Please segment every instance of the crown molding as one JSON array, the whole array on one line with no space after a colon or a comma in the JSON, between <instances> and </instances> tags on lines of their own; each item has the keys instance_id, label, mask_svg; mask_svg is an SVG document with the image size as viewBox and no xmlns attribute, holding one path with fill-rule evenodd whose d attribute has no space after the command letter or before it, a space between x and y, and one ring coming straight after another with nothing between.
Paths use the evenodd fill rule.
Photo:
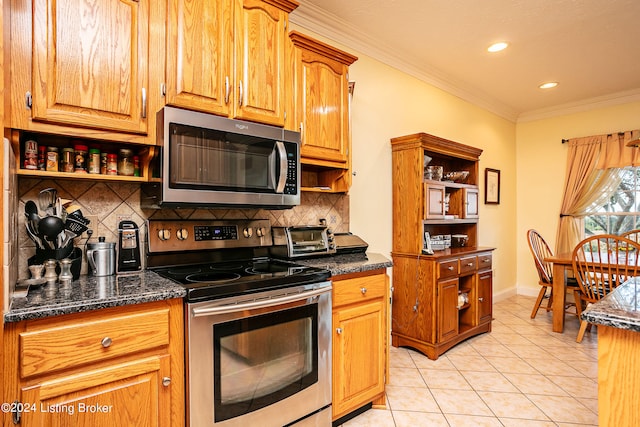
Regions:
<instances>
[{"instance_id":1,"label":"crown molding","mask_svg":"<svg viewBox=\"0 0 640 427\"><path fill-rule=\"evenodd\" d=\"M637 89L629 90L569 103L562 104L557 106L541 109L531 111L520 114L516 123L522 123L582 112L636 102L640 102L640 88Z\"/></svg>"},{"instance_id":2,"label":"crown molding","mask_svg":"<svg viewBox=\"0 0 640 427\"><path fill-rule=\"evenodd\" d=\"M518 115L517 111L487 94L482 93L460 81L455 80L433 68L418 67L397 54L391 47L359 30L343 19L327 12L315 5L304 2L290 14L290 22L307 29L356 51L362 53L444 91L491 112L512 122L516 122Z\"/></svg>"}]
</instances>

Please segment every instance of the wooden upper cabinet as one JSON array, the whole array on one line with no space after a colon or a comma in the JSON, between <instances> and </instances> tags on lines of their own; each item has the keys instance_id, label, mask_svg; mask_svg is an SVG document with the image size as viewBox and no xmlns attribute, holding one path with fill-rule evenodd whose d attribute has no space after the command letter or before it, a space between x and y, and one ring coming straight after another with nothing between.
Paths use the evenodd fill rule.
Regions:
<instances>
[{"instance_id":1,"label":"wooden upper cabinet","mask_svg":"<svg viewBox=\"0 0 640 427\"><path fill-rule=\"evenodd\" d=\"M185 108L284 127L285 119L285 98L289 91L285 90L285 81L290 80L286 66L288 43L287 36L288 14L298 6L298 2L287 0L212 0L208 1L182 0L171 0L168 11L167 28L167 52L166 103Z\"/></svg>"},{"instance_id":2,"label":"wooden upper cabinet","mask_svg":"<svg viewBox=\"0 0 640 427\"><path fill-rule=\"evenodd\" d=\"M171 0L169 3L167 25L167 84L166 104L224 115L229 115L233 65L232 52L233 28L233 0L212 0L206 1L184 0Z\"/></svg>"},{"instance_id":3,"label":"wooden upper cabinet","mask_svg":"<svg viewBox=\"0 0 640 427\"><path fill-rule=\"evenodd\" d=\"M146 118L148 106L146 100L149 78L149 0L95 0L91 2L80 0L55 1L51 0L33 0L32 90L32 120L137 133L146 133L148 125Z\"/></svg>"},{"instance_id":4,"label":"wooden upper cabinet","mask_svg":"<svg viewBox=\"0 0 640 427\"><path fill-rule=\"evenodd\" d=\"M294 46L294 58L295 102L296 118L301 134L301 156L304 162L326 166L349 168L350 133L349 128L349 92L348 67L358 58L347 53L294 31L289 34Z\"/></svg>"}]
</instances>

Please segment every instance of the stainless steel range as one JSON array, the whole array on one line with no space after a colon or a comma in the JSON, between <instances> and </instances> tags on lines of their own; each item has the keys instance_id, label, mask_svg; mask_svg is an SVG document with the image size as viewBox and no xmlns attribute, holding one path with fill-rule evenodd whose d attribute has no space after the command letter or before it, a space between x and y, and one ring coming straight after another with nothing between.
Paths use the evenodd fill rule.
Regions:
<instances>
[{"instance_id":1,"label":"stainless steel range","mask_svg":"<svg viewBox=\"0 0 640 427\"><path fill-rule=\"evenodd\" d=\"M269 220L226 221L150 220L148 226L147 267L161 275L182 284L187 290L185 311L187 392L187 424L193 426L331 426L331 285L329 271L268 257L272 240Z\"/></svg>"}]
</instances>

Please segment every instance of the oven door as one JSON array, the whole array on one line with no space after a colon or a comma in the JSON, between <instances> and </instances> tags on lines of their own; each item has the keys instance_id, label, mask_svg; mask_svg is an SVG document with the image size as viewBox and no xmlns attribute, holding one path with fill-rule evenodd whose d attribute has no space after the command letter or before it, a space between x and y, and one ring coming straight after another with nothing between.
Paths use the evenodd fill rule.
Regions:
<instances>
[{"instance_id":1,"label":"oven door","mask_svg":"<svg viewBox=\"0 0 640 427\"><path fill-rule=\"evenodd\" d=\"M323 282L251 295L197 303L187 304L187 403L188 423L192 426L234 426L265 425L284 426L326 408L331 402L331 282Z\"/></svg>"}]
</instances>

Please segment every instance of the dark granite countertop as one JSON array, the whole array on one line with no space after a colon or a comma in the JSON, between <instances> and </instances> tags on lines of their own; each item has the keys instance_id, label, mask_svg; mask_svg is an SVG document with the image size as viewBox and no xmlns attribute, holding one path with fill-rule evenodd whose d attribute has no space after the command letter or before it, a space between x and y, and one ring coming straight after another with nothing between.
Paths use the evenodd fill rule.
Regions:
<instances>
[{"instance_id":1,"label":"dark granite countertop","mask_svg":"<svg viewBox=\"0 0 640 427\"><path fill-rule=\"evenodd\" d=\"M376 253L371 253L367 252L366 254L349 254L323 257L319 258L305 259L296 259L294 262L310 266L328 269L331 273L333 277L344 274L355 273L383 268L392 267L393 263L383 255Z\"/></svg>"},{"instance_id":2,"label":"dark granite countertop","mask_svg":"<svg viewBox=\"0 0 640 427\"><path fill-rule=\"evenodd\" d=\"M186 291L182 286L151 271L145 271L140 273L105 277L83 276L68 286L54 285L46 285L39 287L31 287L26 297L13 297L9 310L4 316L5 323L16 322L118 306L185 297ZM305 260L294 260L299 263L329 269L333 276L391 267L393 263L384 256L375 253L342 255Z\"/></svg>"},{"instance_id":3,"label":"dark granite countertop","mask_svg":"<svg viewBox=\"0 0 640 427\"><path fill-rule=\"evenodd\" d=\"M591 323L623 329L640 332L640 277L635 277L618 286L614 291L600 301L591 305L583 312L581 317Z\"/></svg>"},{"instance_id":4,"label":"dark granite countertop","mask_svg":"<svg viewBox=\"0 0 640 427\"><path fill-rule=\"evenodd\" d=\"M9 310L4 316L5 322L15 322L112 307L185 297L186 291L182 286L170 280L163 278L151 271L146 271L139 273L103 277L83 276L66 286L58 285L46 285L35 288L31 287L26 297L13 297Z\"/></svg>"}]
</instances>

